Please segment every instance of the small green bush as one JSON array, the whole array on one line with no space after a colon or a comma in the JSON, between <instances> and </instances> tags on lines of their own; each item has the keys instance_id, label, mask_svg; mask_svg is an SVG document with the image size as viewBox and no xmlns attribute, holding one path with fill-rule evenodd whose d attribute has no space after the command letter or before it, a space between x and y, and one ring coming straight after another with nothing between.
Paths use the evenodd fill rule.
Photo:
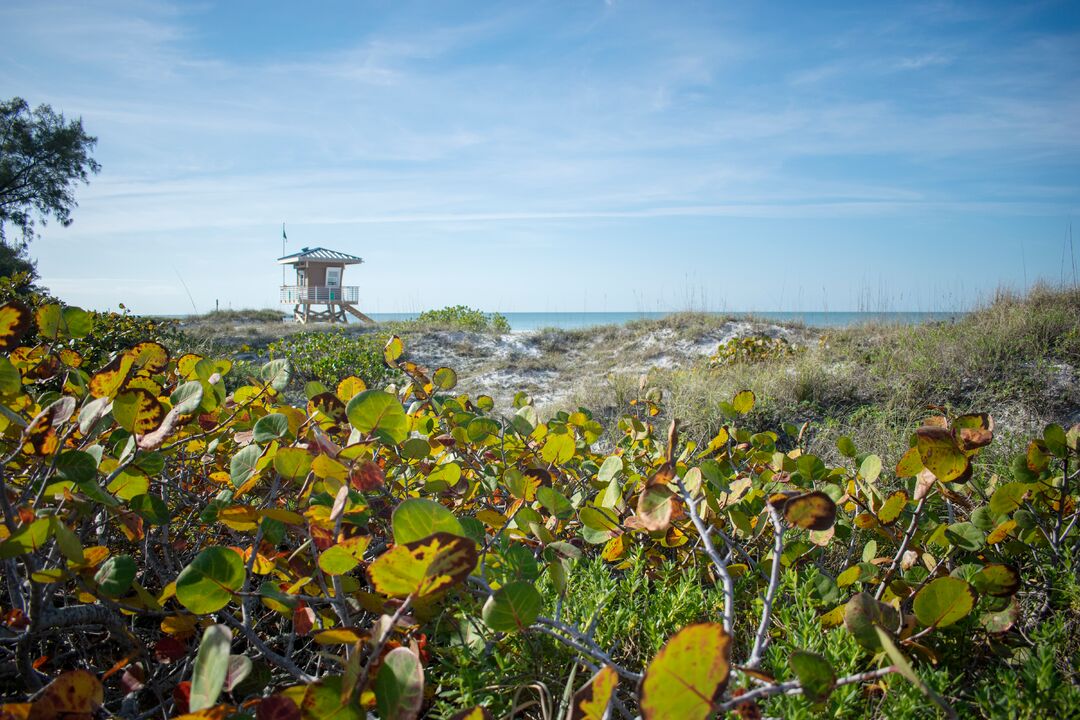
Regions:
<instances>
[{"instance_id":1,"label":"small green bush","mask_svg":"<svg viewBox=\"0 0 1080 720\"><path fill-rule=\"evenodd\" d=\"M433 327L480 332L505 333L510 332L510 324L506 317L498 313L488 313L460 305L434 310L429 310L422 313L413 321L415 325L423 327Z\"/></svg>"},{"instance_id":2,"label":"small green bush","mask_svg":"<svg viewBox=\"0 0 1080 720\"><path fill-rule=\"evenodd\" d=\"M361 378L370 386L379 386L392 381L396 373L386 365L383 356L383 347L389 337L381 333L347 334L340 330L298 333L281 339L270 344L267 348L270 359L287 358L298 378L304 381L318 381L331 386L335 385L344 378L353 375Z\"/></svg>"}]
</instances>

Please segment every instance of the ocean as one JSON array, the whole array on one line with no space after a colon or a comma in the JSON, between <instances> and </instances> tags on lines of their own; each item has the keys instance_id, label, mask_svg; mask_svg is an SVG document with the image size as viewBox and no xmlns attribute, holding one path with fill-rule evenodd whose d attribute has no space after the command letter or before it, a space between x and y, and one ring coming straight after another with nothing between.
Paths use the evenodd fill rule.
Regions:
<instances>
[{"instance_id":1,"label":"ocean","mask_svg":"<svg viewBox=\"0 0 1080 720\"><path fill-rule=\"evenodd\" d=\"M964 313L934 312L733 312L713 314L778 322L798 322L811 327L827 328L843 327L871 322L895 324L916 324L934 321L947 321L961 317ZM502 314L508 319L512 332L520 332L551 328L570 330L607 325L620 325L637 320L660 319L675 313L669 312L508 312ZM419 313L368 313L371 318L378 322L408 320L415 319Z\"/></svg>"}]
</instances>

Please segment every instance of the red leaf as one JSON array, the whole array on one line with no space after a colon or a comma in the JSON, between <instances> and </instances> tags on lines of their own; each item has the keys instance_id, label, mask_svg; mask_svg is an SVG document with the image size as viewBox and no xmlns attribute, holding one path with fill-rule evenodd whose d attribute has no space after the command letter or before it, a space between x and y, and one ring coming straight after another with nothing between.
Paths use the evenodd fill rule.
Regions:
<instances>
[{"instance_id":1,"label":"red leaf","mask_svg":"<svg viewBox=\"0 0 1080 720\"><path fill-rule=\"evenodd\" d=\"M175 705L175 714L187 714L189 711L189 707L191 688L191 681L183 681L174 688L172 695Z\"/></svg>"},{"instance_id":2,"label":"red leaf","mask_svg":"<svg viewBox=\"0 0 1080 720\"><path fill-rule=\"evenodd\" d=\"M293 621L295 630L297 635L304 636L308 635L314 627L315 619L315 612L310 608L302 603L294 610Z\"/></svg>"},{"instance_id":3,"label":"red leaf","mask_svg":"<svg viewBox=\"0 0 1080 720\"><path fill-rule=\"evenodd\" d=\"M366 461L357 465L353 465L350 471L350 481L353 487L358 490L363 491L373 490L383 486L385 483L385 475L382 469L375 463L371 461Z\"/></svg>"},{"instance_id":4,"label":"red leaf","mask_svg":"<svg viewBox=\"0 0 1080 720\"><path fill-rule=\"evenodd\" d=\"M282 695L271 695L260 702L256 711L256 720L300 720L301 716L300 710L292 700Z\"/></svg>"},{"instance_id":5,"label":"red leaf","mask_svg":"<svg viewBox=\"0 0 1080 720\"><path fill-rule=\"evenodd\" d=\"M167 664L178 660L186 655L188 650L185 643L173 637L163 637L155 644L154 653L156 659L163 664Z\"/></svg>"},{"instance_id":6,"label":"red leaf","mask_svg":"<svg viewBox=\"0 0 1080 720\"><path fill-rule=\"evenodd\" d=\"M144 687L144 674L140 666L136 665L128 668L121 677L121 686L122 690L125 695L139 690Z\"/></svg>"}]
</instances>

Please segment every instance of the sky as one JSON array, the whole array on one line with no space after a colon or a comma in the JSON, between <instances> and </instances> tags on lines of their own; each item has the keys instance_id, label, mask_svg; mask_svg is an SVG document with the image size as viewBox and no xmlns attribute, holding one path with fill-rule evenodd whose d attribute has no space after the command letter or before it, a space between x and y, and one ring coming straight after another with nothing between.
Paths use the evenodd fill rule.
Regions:
<instances>
[{"instance_id":1,"label":"sky","mask_svg":"<svg viewBox=\"0 0 1080 720\"><path fill-rule=\"evenodd\" d=\"M16 95L84 120L103 170L80 189L71 227L49 223L31 247L44 285L72 305L172 314L223 308L277 307L283 222L290 252L316 245L359 255L366 263L346 269L344 284L360 286L361 310L404 313L456 304L501 311L812 310L957 310L985 301L997 290L1073 278L1067 227L1080 219L1080 7L1070 2L765 3L592 1L195 2L6 0L0 8L0 98Z\"/></svg>"}]
</instances>

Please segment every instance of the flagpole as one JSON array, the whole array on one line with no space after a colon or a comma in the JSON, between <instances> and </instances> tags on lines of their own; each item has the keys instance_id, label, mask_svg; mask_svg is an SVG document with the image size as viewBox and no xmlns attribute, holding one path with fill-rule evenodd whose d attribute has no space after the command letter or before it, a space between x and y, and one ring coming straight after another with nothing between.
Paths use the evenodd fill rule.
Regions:
<instances>
[{"instance_id":1,"label":"flagpole","mask_svg":"<svg viewBox=\"0 0 1080 720\"><path fill-rule=\"evenodd\" d=\"M287 238L285 230L285 224L283 221L282 226L282 257L286 256L286 244ZM283 274L282 281L283 288L286 284L286 268L284 264L282 266L282 272Z\"/></svg>"}]
</instances>

